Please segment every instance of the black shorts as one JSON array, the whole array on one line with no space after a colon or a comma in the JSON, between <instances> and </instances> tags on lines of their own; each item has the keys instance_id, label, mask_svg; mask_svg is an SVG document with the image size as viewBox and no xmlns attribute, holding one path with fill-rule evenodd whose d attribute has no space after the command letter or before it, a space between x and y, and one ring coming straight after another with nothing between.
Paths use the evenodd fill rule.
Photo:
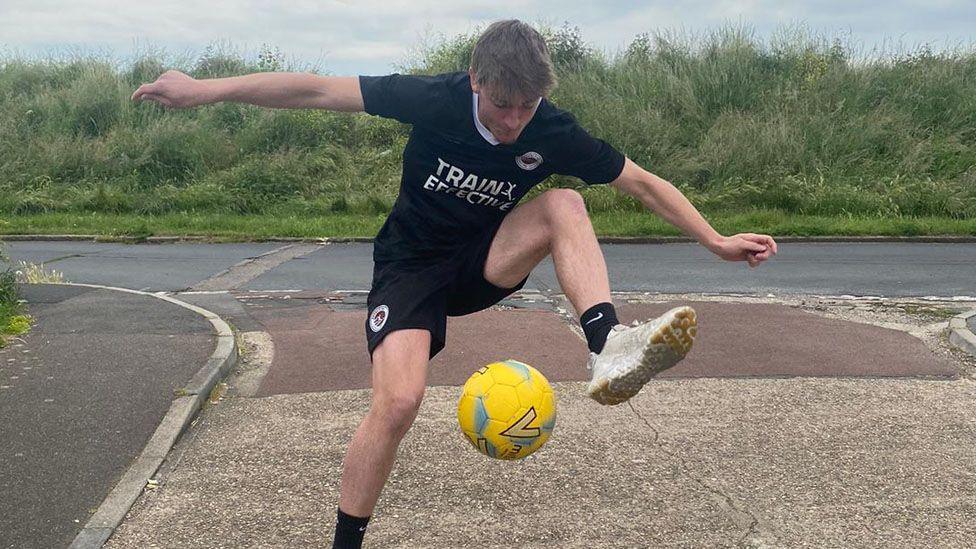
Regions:
<instances>
[{"instance_id":1,"label":"black shorts","mask_svg":"<svg viewBox=\"0 0 976 549\"><path fill-rule=\"evenodd\" d=\"M485 280L483 273L491 243L498 229L498 225L452 256L445 259L419 264L411 262L390 262L374 263L372 285L367 301L367 315L365 329L370 357L386 335L393 331L412 328L427 329L431 335L430 359L434 357L445 346L447 316L462 316L488 308L523 287L528 277L512 288L501 288Z\"/></svg>"}]
</instances>

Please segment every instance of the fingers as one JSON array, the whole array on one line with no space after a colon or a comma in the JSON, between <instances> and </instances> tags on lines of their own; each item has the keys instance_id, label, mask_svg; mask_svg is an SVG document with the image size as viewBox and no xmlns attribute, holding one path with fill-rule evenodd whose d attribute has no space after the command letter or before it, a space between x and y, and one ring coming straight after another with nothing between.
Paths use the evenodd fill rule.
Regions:
<instances>
[{"instance_id":1,"label":"fingers","mask_svg":"<svg viewBox=\"0 0 976 549\"><path fill-rule=\"evenodd\" d=\"M742 248L746 251L751 252L763 252L767 251L768 247L762 243L746 239L742 239L744 240Z\"/></svg>"},{"instance_id":2,"label":"fingers","mask_svg":"<svg viewBox=\"0 0 976 549\"><path fill-rule=\"evenodd\" d=\"M174 107L173 103L171 99L161 94L162 90L154 83L150 84L143 84L133 93L132 98L133 101L153 101L167 107Z\"/></svg>"},{"instance_id":3,"label":"fingers","mask_svg":"<svg viewBox=\"0 0 976 549\"><path fill-rule=\"evenodd\" d=\"M148 93L152 93L156 91L153 84L143 84L137 88L130 98L134 101L141 100L144 95Z\"/></svg>"},{"instance_id":4,"label":"fingers","mask_svg":"<svg viewBox=\"0 0 976 549\"><path fill-rule=\"evenodd\" d=\"M750 267L754 268L770 258L775 253L771 247L767 247L761 251L745 251L745 258Z\"/></svg>"},{"instance_id":5,"label":"fingers","mask_svg":"<svg viewBox=\"0 0 976 549\"><path fill-rule=\"evenodd\" d=\"M771 250L774 256L778 251L777 245L774 239L770 236L751 233L744 233L737 235L748 241L758 243Z\"/></svg>"},{"instance_id":6,"label":"fingers","mask_svg":"<svg viewBox=\"0 0 976 549\"><path fill-rule=\"evenodd\" d=\"M167 107L171 107L173 106L171 101L165 97L153 94L144 94L141 96L141 100L146 100L155 102Z\"/></svg>"}]
</instances>

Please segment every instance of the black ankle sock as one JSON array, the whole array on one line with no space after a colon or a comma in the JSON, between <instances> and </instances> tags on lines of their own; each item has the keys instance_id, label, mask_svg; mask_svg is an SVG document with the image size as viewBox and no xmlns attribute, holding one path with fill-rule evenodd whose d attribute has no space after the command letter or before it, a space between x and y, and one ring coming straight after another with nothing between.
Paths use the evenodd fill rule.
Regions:
<instances>
[{"instance_id":1,"label":"black ankle sock","mask_svg":"<svg viewBox=\"0 0 976 549\"><path fill-rule=\"evenodd\" d=\"M588 346L591 351L595 353L599 353L603 350L608 334L613 326L619 323L615 311L613 304L609 302L604 302L593 306L582 314L580 318L580 324L586 336Z\"/></svg>"},{"instance_id":2,"label":"black ankle sock","mask_svg":"<svg viewBox=\"0 0 976 549\"><path fill-rule=\"evenodd\" d=\"M361 549L364 534L370 517L357 517L349 515L338 508L333 549Z\"/></svg>"}]
</instances>

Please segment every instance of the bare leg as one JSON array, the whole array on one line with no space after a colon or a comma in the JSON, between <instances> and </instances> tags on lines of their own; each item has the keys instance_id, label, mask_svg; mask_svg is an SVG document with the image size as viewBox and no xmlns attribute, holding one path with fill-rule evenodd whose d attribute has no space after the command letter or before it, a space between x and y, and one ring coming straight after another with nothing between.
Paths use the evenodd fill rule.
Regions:
<instances>
[{"instance_id":1,"label":"bare leg","mask_svg":"<svg viewBox=\"0 0 976 549\"><path fill-rule=\"evenodd\" d=\"M519 207L505 218L491 246L485 268L485 278L497 286L512 287L520 281L548 254L552 255L561 288L573 304L578 316L596 304L611 301L606 265L580 195L572 190L556 189L548 191ZM620 404L635 395L650 378L678 363L689 351L697 332L695 312L689 307L678 307L654 320L616 332L614 340L608 340L600 354L592 354L588 366L594 375L587 389L589 395L602 404Z\"/></svg>"},{"instance_id":2,"label":"bare leg","mask_svg":"<svg viewBox=\"0 0 976 549\"><path fill-rule=\"evenodd\" d=\"M485 277L491 283L501 287L512 287L528 275L539 262L551 253L560 286L579 315L594 305L611 300L607 267L581 196L575 191L567 189L552 189L519 206L504 219L491 245L485 268Z\"/></svg>"},{"instance_id":3,"label":"bare leg","mask_svg":"<svg viewBox=\"0 0 976 549\"><path fill-rule=\"evenodd\" d=\"M374 351L372 374L373 397L371 407L352 439L347 450L341 482L339 507L347 514L361 517L370 516L391 471L399 443L414 421L425 391L430 341L430 333L426 330L409 329L389 333Z\"/></svg>"}]
</instances>

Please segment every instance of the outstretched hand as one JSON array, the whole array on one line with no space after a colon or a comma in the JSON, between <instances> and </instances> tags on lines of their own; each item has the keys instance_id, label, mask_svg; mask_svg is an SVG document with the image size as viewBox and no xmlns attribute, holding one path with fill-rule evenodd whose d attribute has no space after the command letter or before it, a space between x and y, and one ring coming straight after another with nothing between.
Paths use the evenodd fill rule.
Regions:
<instances>
[{"instance_id":1,"label":"outstretched hand","mask_svg":"<svg viewBox=\"0 0 976 549\"><path fill-rule=\"evenodd\" d=\"M171 70L164 72L154 83L142 84L131 96L132 101L152 101L171 108L187 108L197 106L207 102L203 93L203 86L201 82L179 71Z\"/></svg>"},{"instance_id":2,"label":"outstretched hand","mask_svg":"<svg viewBox=\"0 0 976 549\"><path fill-rule=\"evenodd\" d=\"M750 267L755 267L777 253L777 245L771 236L749 233L741 233L728 237L724 237L716 244L710 247L711 251L723 259L730 261L747 261Z\"/></svg>"}]
</instances>

